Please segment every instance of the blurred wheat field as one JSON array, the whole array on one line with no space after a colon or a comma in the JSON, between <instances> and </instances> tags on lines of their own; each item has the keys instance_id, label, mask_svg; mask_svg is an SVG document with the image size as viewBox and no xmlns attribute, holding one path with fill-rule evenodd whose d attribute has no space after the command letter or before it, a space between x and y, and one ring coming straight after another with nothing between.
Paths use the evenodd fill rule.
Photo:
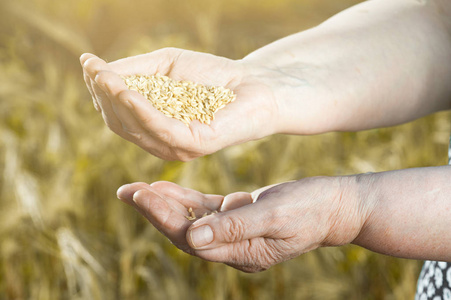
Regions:
<instances>
[{"instance_id":1,"label":"blurred wheat field","mask_svg":"<svg viewBox=\"0 0 451 300\"><path fill-rule=\"evenodd\" d=\"M110 132L94 109L82 78L78 58L81 53L90 51L110 60L171 46L208 52L236 59L274 40L311 27L358 1L256 0L191 1L137 0L127 1L87 0L67 1L45 0L0 1L0 299L323 299L412 299L421 262L397 259L376 254L354 246L317 250L258 274L245 274L223 265L205 262L178 251L137 213L115 198L116 189L123 184L135 181L169 180L208 193L224 194L240 190L249 191L268 184L315 175L339 175L413 167L443 165L446 160L450 113L444 112L398 127L354 133L333 133L310 137L276 136L230 148L188 163L166 162L152 156Z\"/></svg>"}]
</instances>

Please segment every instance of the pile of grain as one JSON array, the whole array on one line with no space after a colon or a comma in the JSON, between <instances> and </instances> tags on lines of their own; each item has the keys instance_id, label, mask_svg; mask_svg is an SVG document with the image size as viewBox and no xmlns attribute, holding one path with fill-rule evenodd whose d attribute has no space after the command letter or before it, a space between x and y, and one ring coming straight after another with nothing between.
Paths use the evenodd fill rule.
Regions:
<instances>
[{"instance_id":1,"label":"pile of grain","mask_svg":"<svg viewBox=\"0 0 451 300\"><path fill-rule=\"evenodd\" d=\"M191 121L196 119L203 123L208 124L214 119L214 114L231 102L235 100L236 96L231 90L220 86L207 86L187 81L177 81L163 75L158 74L154 75L138 75L124 76L123 78L128 88L137 91L150 101L154 107L168 116L179 120L188 126Z\"/></svg>"}]
</instances>

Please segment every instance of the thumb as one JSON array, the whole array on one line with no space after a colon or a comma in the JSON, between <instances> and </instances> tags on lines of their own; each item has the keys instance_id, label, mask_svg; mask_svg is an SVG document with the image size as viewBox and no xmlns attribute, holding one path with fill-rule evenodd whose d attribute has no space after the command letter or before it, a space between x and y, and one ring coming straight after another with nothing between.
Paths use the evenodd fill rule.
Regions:
<instances>
[{"instance_id":1,"label":"thumb","mask_svg":"<svg viewBox=\"0 0 451 300\"><path fill-rule=\"evenodd\" d=\"M267 236L273 232L271 210L268 205L271 201L263 201L243 206L239 208L219 213L205 217L197 221L187 230L186 237L187 242L193 249L200 250L213 249L228 244L263 236Z\"/></svg>"}]
</instances>

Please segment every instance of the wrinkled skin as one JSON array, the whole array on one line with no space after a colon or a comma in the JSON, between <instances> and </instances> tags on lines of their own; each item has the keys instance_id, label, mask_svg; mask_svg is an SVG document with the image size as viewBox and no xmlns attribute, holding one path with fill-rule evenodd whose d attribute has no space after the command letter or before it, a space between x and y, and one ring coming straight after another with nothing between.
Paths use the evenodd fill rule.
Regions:
<instances>
[{"instance_id":1,"label":"wrinkled skin","mask_svg":"<svg viewBox=\"0 0 451 300\"><path fill-rule=\"evenodd\" d=\"M249 193L241 192L230 194L225 197L218 195L208 195L167 182L157 182L150 185L143 183L135 183L123 186L118 191L118 197L126 203L133 206L143 215L178 248L188 253L210 261L221 262L246 272L255 272L264 270L276 264L322 246L335 246L349 243L358 235L364 220L361 207L352 201L347 201L350 194L355 193L351 188L353 177L334 178L322 177L315 177L268 187ZM220 212L191 222L186 217L191 206L198 217L214 210ZM207 224L212 230L213 236L207 234L207 239L196 240L195 229L205 230Z\"/></svg>"}]
</instances>

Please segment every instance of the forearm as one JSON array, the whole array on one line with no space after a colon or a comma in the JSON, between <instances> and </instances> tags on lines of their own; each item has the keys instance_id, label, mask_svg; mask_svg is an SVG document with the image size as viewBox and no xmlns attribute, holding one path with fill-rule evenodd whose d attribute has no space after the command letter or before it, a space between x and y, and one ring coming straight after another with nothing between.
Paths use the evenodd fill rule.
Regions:
<instances>
[{"instance_id":1,"label":"forearm","mask_svg":"<svg viewBox=\"0 0 451 300\"><path fill-rule=\"evenodd\" d=\"M367 218L360 233L353 243L377 252L398 257L418 259L428 259L446 261L451 261L451 186L450 182L451 174L451 166L420 168L360 175L357 182L363 204L372 207L372 211Z\"/></svg>"},{"instance_id":2,"label":"forearm","mask_svg":"<svg viewBox=\"0 0 451 300\"><path fill-rule=\"evenodd\" d=\"M319 133L330 131L353 131L399 124L433 112L450 108L451 96L451 48L450 1L410 1L375 0L365 2L340 13L315 28L281 39L250 54L242 61L254 67L253 71L255 76L276 78L273 84L269 83L279 104L280 113L284 123L281 127L280 132L300 134ZM302 109L306 115L314 116L320 121L310 120L299 113Z\"/></svg>"}]
</instances>

